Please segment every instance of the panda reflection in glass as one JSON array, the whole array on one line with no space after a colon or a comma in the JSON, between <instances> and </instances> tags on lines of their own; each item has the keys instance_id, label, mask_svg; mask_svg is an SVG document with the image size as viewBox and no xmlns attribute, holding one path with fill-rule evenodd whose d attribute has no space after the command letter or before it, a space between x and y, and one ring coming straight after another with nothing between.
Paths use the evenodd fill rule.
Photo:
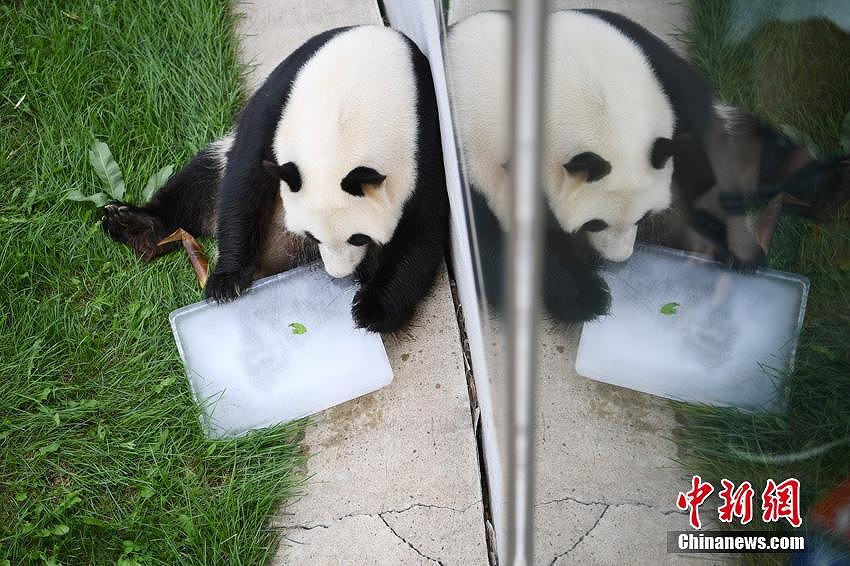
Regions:
<instances>
[{"instance_id":1,"label":"panda reflection in glass","mask_svg":"<svg viewBox=\"0 0 850 566\"><path fill-rule=\"evenodd\" d=\"M156 243L179 227L196 236L217 236L218 262L205 287L205 297L218 301L234 300L257 278L281 272L320 256L328 274L336 278L354 275L361 285L351 308L356 325L375 332L391 332L407 324L419 302L432 285L444 255L448 237L448 206L434 91L427 59L409 39L390 29L371 25L334 29L311 38L276 67L240 113L230 134L204 148L142 208L116 201L105 206L103 228L114 240L127 244L148 262L176 248Z\"/></svg>"},{"instance_id":2,"label":"panda reflection in glass","mask_svg":"<svg viewBox=\"0 0 850 566\"><path fill-rule=\"evenodd\" d=\"M603 259L622 262L632 255L636 239L708 254L736 269L747 271L765 265L765 246L747 223L746 207L766 203L783 192L805 202L796 213L805 214L841 191L840 160L820 161L742 110L720 104L707 83L690 64L650 31L621 15L603 10L561 10L548 15L544 70L543 142L541 180L546 197L545 248L543 271L544 303L549 313L566 322L582 322L606 313L610 304L609 290L598 272ZM509 123L511 20L509 12L481 12L455 24L449 29L447 52L450 84L466 175L471 187L472 206L488 299L498 311L504 291L502 244L510 208L510 149Z\"/></svg>"},{"instance_id":3,"label":"panda reflection in glass","mask_svg":"<svg viewBox=\"0 0 850 566\"><path fill-rule=\"evenodd\" d=\"M650 214L667 208L671 203L673 109L643 52L634 42L598 17L574 11L563 11L548 15L548 41L545 54L542 164L541 179L546 197L544 302L549 312L566 322L581 322L606 313L610 300L607 286L597 272L602 260L623 261L631 256L640 220ZM511 18L506 12L482 12L457 24L449 31L448 54L459 134L472 191L474 214L481 247L482 265L491 301L498 307L503 290L498 272L502 269L501 237L508 223L510 170L510 144L507 122L510 89L509 66L501 62L510 58Z\"/></svg>"}]
</instances>

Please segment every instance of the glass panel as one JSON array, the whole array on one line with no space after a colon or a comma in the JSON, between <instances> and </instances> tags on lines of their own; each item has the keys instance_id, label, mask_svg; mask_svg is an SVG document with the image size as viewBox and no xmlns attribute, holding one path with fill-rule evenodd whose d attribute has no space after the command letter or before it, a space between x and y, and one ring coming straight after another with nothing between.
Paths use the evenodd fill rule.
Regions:
<instances>
[{"instance_id":1,"label":"glass panel","mask_svg":"<svg viewBox=\"0 0 850 566\"><path fill-rule=\"evenodd\" d=\"M850 385L850 211L846 202L850 196L850 6L844 3L718 1L714 0L623 2L593 2L601 11L568 11L576 2L558 2L548 18L541 186L546 205L542 305L538 358L537 476L535 486L535 563L657 563L667 560L667 531L691 531L694 517L706 528L777 530L802 525L827 537L809 542L841 549L849 540L840 520L849 498L833 491L850 476L850 423L846 400ZM488 367L500 447L507 446L507 403L502 358L505 240L510 237L510 14L481 10L505 7L501 2L450 2L447 69L474 230L491 363ZM723 506L741 485L752 487L752 519L743 524L746 507ZM701 491L692 488L695 474L714 488L697 513L692 513Z\"/></svg>"}]
</instances>

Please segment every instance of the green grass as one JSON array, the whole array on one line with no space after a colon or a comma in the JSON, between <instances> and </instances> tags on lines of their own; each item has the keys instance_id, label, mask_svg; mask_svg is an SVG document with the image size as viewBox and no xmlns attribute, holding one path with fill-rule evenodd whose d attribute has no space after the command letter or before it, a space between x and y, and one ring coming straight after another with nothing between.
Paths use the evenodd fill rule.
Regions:
<instances>
[{"instance_id":1,"label":"green grass","mask_svg":"<svg viewBox=\"0 0 850 566\"><path fill-rule=\"evenodd\" d=\"M148 564L262 564L274 549L277 535L263 527L279 501L299 487L304 457L298 445L302 424L273 429L231 441L205 441L168 325L169 310L201 299L195 275L181 253L144 266L127 248L113 244L99 229L99 212L92 205L63 200L74 188L88 195L102 189L86 155L94 137L108 143L124 172L129 200L138 200L146 178L166 164L181 166L197 148L226 131L243 97L231 15L226 1L206 0L111 2L52 2L47 0L0 4L0 296L0 564L38 563L97 564L139 561Z\"/></svg>"},{"instance_id":2,"label":"green grass","mask_svg":"<svg viewBox=\"0 0 850 566\"><path fill-rule=\"evenodd\" d=\"M792 476L802 480L802 508L807 508L850 475L850 444L839 445L818 455L791 462L767 462L740 457L735 451L761 455L797 453L850 438L850 412L846 407L850 386L850 211L846 206L831 223L820 225L798 218L783 218L778 227L769 259L772 267L806 275L812 280L806 318L800 339L795 371L783 380L789 399L787 412L777 415L752 415L734 411L678 405L684 423L677 435L684 467L718 484L723 476L735 482L750 480L757 488L756 506L760 505L759 492L768 476L780 481ZM730 2L714 0L690 0L692 27L683 38L690 43L690 57L723 100L751 110L776 128L787 124L810 135L826 156L839 154L841 122L850 109L850 42L848 36L823 20L797 24L770 23L742 44L730 45L725 39L726 25L731 14ZM760 516L749 526L763 529ZM777 560L760 554L758 561Z\"/></svg>"}]
</instances>

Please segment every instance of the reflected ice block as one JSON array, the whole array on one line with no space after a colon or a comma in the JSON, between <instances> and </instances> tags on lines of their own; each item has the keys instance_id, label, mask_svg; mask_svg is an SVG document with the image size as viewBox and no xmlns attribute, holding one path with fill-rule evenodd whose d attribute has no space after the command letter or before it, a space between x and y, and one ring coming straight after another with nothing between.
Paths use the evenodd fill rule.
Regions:
<instances>
[{"instance_id":1,"label":"reflected ice block","mask_svg":"<svg viewBox=\"0 0 850 566\"><path fill-rule=\"evenodd\" d=\"M694 254L652 246L640 246L626 263L606 264L602 274L613 292L610 315L584 325L576 358L576 373L593 379L673 399L754 410L778 410L782 405L776 379L792 367L800 328L804 317L809 281L802 276L770 270L749 274L735 272Z\"/></svg>"},{"instance_id":2,"label":"reflected ice block","mask_svg":"<svg viewBox=\"0 0 850 566\"><path fill-rule=\"evenodd\" d=\"M352 279L332 279L316 264L259 280L238 300L222 305L204 302L187 306L170 313L171 326L196 400L201 404L205 431L212 438L233 437L251 430L303 417L381 388L392 381L392 371L380 336L355 327L350 311L356 287ZM301 324L307 331L295 335L291 323Z\"/></svg>"}]
</instances>

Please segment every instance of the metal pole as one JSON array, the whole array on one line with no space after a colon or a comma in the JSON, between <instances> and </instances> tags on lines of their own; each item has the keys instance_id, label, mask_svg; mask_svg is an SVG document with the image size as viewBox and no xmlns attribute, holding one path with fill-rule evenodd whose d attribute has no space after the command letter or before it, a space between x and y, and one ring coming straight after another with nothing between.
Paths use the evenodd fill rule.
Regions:
<instances>
[{"instance_id":1,"label":"metal pole","mask_svg":"<svg viewBox=\"0 0 850 566\"><path fill-rule=\"evenodd\" d=\"M541 286L542 229L541 223L540 156L541 134L544 30L544 15L546 4L545 0L524 0L515 2L513 38L513 181L511 221L507 247L507 375L511 391L509 416L511 429L509 453L508 512L509 527L508 548L510 564L520 566L533 564L533 519L536 338L538 315L538 298Z\"/></svg>"}]
</instances>

